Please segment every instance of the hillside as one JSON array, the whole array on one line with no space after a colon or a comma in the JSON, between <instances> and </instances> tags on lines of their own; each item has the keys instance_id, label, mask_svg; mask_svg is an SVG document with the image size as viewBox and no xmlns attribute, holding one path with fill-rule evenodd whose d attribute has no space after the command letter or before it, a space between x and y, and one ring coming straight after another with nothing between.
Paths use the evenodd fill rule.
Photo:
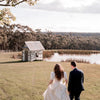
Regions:
<instances>
[{"instance_id":1,"label":"hillside","mask_svg":"<svg viewBox=\"0 0 100 100\"><path fill-rule=\"evenodd\" d=\"M83 32L85 33L81 32L53 32L54 34L65 35L80 36L96 36L94 37L100 36L100 35L99 31L98 33L96 32L92 33L94 32ZM44 33L45 33L45 32L44 31Z\"/></svg>"}]
</instances>

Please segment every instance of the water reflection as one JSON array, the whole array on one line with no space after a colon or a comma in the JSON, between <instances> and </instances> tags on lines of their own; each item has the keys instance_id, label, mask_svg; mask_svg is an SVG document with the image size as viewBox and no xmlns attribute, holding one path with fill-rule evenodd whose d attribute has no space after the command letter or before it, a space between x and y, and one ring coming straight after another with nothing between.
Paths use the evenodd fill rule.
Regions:
<instances>
[{"instance_id":1,"label":"water reflection","mask_svg":"<svg viewBox=\"0 0 100 100\"><path fill-rule=\"evenodd\" d=\"M99 61L100 57L100 54L96 54L86 55L81 55L71 54L67 54L59 55L58 53L54 53L54 55L53 55L49 58L44 59L45 61L56 62L66 61L70 60L74 60L79 61L88 62L92 64L100 64L100 59Z\"/></svg>"}]
</instances>

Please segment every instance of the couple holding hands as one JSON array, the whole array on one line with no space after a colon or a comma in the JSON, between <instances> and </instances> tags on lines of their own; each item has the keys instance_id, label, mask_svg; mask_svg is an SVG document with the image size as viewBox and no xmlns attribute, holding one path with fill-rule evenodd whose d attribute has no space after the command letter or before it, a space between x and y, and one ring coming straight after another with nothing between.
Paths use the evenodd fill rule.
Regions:
<instances>
[{"instance_id":1,"label":"couple holding hands","mask_svg":"<svg viewBox=\"0 0 100 100\"><path fill-rule=\"evenodd\" d=\"M51 73L49 85L48 87L43 94L44 98L44 100L73 100L75 97L75 100L80 100L80 95L81 93L84 89L83 85L84 81L84 73L76 67L76 63L73 61L72 60L71 65L72 70L69 75L68 87L68 91L66 87L67 81L67 75L65 71L64 73L64 70L60 64L56 64L54 68L54 71L52 72ZM62 82L65 80L65 83Z\"/></svg>"}]
</instances>

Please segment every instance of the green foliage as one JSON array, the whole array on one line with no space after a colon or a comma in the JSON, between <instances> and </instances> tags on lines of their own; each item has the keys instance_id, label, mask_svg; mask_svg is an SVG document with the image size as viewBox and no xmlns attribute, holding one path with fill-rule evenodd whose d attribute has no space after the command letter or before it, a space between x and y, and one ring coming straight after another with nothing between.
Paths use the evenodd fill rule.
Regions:
<instances>
[{"instance_id":1,"label":"green foliage","mask_svg":"<svg viewBox=\"0 0 100 100\"><path fill-rule=\"evenodd\" d=\"M19 25L12 25L1 27L0 28L1 28L0 33L0 39L1 37L0 42L0 49L3 50L10 50L17 51L22 50L23 46L24 46L24 42L30 40L30 41L33 40L33 41L36 40L35 33L35 32L31 30L32 29L26 26L22 26L18 24Z\"/></svg>"},{"instance_id":2,"label":"green foliage","mask_svg":"<svg viewBox=\"0 0 100 100\"><path fill-rule=\"evenodd\" d=\"M93 35L87 36L76 35L74 36L75 35L65 34L57 34L53 33L51 34L45 33L43 34L37 34L37 40L41 41L45 48L48 49L72 49L76 50L74 49L79 50L100 50L100 45L99 47L100 43L100 34L96 36L97 35L91 36Z\"/></svg>"},{"instance_id":3,"label":"green foliage","mask_svg":"<svg viewBox=\"0 0 100 100\"><path fill-rule=\"evenodd\" d=\"M49 50L54 49L63 49L80 50L100 50L100 34L92 35L86 35L84 36L80 35L81 33L79 35L75 35L76 33L74 35L66 34L56 34L52 32L43 33L38 31L39 32L34 32L32 29L27 26L23 26L18 24L17 25L13 24L15 25L5 25L2 27L0 27L0 49L3 50L8 50L19 51L23 49L24 43L26 41L41 41L41 42L45 48L45 49Z\"/></svg>"},{"instance_id":4,"label":"green foliage","mask_svg":"<svg viewBox=\"0 0 100 100\"><path fill-rule=\"evenodd\" d=\"M14 15L11 13L9 8L5 8L1 10L0 11L0 25L10 24L11 20L15 21L14 20L16 19Z\"/></svg>"}]
</instances>

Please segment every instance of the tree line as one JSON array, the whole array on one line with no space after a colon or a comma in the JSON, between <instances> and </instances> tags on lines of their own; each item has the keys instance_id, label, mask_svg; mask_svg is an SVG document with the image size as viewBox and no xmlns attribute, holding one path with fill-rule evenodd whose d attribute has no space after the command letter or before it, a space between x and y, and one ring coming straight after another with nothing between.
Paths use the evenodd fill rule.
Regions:
<instances>
[{"instance_id":1,"label":"tree line","mask_svg":"<svg viewBox=\"0 0 100 100\"><path fill-rule=\"evenodd\" d=\"M87 36L75 35L70 34L72 33L68 34L59 34L51 32L48 31L44 33L42 32L38 29L40 31L36 31L36 32L32 30L32 29L27 26L23 26L19 24L15 24L11 25L5 25L2 27L0 27L0 50L5 50L20 51L22 50L24 45L25 41L41 41L41 42L45 48L46 49L68 49L85 50L100 50L100 35L92 35L94 36L91 35Z\"/></svg>"}]
</instances>

